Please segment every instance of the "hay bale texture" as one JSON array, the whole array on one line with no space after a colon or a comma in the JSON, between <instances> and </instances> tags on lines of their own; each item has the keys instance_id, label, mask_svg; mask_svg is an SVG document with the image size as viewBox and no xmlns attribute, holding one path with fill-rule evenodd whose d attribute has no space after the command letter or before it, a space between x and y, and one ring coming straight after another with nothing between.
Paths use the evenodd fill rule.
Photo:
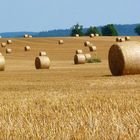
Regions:
<instances>
[{"instance_id":1,"label":"hay bale texture","mask_svg":"<svg viewBox=\"0 0 140 140\"><path fill-rule=\"evenodd\" d=\"M118 37L116 38L116 42L120 42L120 39L122 38Z\"/></svg>"},{"instance_id":2,"label":"hay bale texture","mask_svg":"<svg viewBox=\"0 0 140 140\"><path fill-rule=\"evenodd\" d=\"M30 35L26 34L25 33L24 38L28 38L29 36Z\"/></svg>"},{"instance_id":3,"label":"hay bale texture","mask_svg":"<svg viewBox=\"0 0 140 140\"><path fill-rule=\"evenodd\" d=\"M112 74L112 75L116 76L132 74L140 74L140 42L130 41L129 42L125 42L119 43L112 45L109 51L108 59L109 63L109 67Z\"/></svg>"},{"instance_id":4,"label":"hay bale texture","mask_svg":"<svg viewBox=\"0 0 140 140\"><path fill-rule=\"evenodd\" d=\"M87 45L89 46L87 47L90 47L95 46L91 43Z\"/></svg>"},{"instance_id":5,"label":"hay bale texture","mask_svg":"<svg viewBox=\"0 0 140 140\"><path fill-rule=\"evenodd\" d=\"M6 53L10 54L11 52L12 54L12 49L11 48L7 48L6 51Z\"/></svg>"},{"instance_id":6,"label":"hay bale texture","mask_svg":"<svg viewBox=\"0 0 140 140\"><path fill-rule=\"evenodd\" d=\"M64 44L64 41L63 40L59 40L58 43L59 44Z\"/></svg>"},{"instance_id":7,"label":"hay bale texture","mask_svg":"<svg viewBox=\"0 0 140 140\"><path fill-rule=\"evenodd\" d=\"M79 34L76 34L75 37L79 37Z\"/></svg>"},{"instance_id":8,"label":"hay bale texture","mask_svg":"<svg viewBox=\"0 0 140 140\"><path fill-rule=\"evenodd\" d=\"M85 54L86 61L92 60L90 59L92 58L91 54Z\"/></svg>"},{"instance_id":9,"label":"hay bale texture","mask_svg":"<svg viewBox=\"0 0 140 140\"><path fill-rule=\"evenodd\" d=\"M29 38L32 38L32 35L28 35Z\"/></svg>"},{"instance_id":10,"label":"hay bale texture","mask_svg":"<svg viewBox=\"0 0 140 140\"><path fill-rule=\"evenodd\" d=\"M83 51L81 50L76 50L76 54L83 54Z\"/></svg>"},{"instance_id":11,"label":"hay bale texture","mask_svg":"<svg viewBox=\"0 0 140 140\"><path fill-rule=\"evenodd\" d=\"M98 35L100 34L95 34L96 37L100 36Z\"/></svg>"},{"instance_id":12,"label":"hay bale texture","mask_svg":"<svg viewBox=\"0 0 140 140\"><path fill-rule=\"evenodd\" d=\"M85 41L84 44L84 46L89 46L91 43L89 41Z\"/></svg>"},{"instance_id":13,"label":"hay bale texture","mask_svg":"<svg viewBox=\"0 0 140 140\"><path fill-rule=\"evenodd\" d=\"M84 54L76 54L74 57L74 63L77 64L85 64L86 62L86 58Z\"/></svg>"},{"instance_id":14,"label":"hay bale texture","mask_svg":"<svg viewBox=\"0 0 140 140\"><path fill-rule=\"evenodd\" d=\"M12 40L7 40L7 44L12 44Z\"/></svg>"},{"instance_id":15,"label":"hay bale texture","mask_svg":"<svg viewBox=\"0 0 140 140\"><path fill-rule=\"evenodd\" d=\"M120 38L119 42L125 42L125 38Z\"/></svg>"},{"instance_id":16,"label":"hay bale texture","mask_svg":"<svg viewBox=\"0 0 140 140\"><path fill-rule=\"evenodd\" d=\"M2 48L3 47L6 47L7 44L3 42L4 43L1 43Z\"/></svg>"},{"instance_id":17,"label":"hay bale texture","mask_svg":"<svg viewBox=\"0 0 140 140\"><path fill-rule=\"evenodd\" d=\"M5 69L5 60L4 56L1 55L0 58L0 71L4 71Z\"/></svg>"},{"instance_id":18,"label":"hay bale texture","mask_svg":"<svg viewBox=\"0 0 140 140\"><path fill-rule=\"evenodd\" d=\"M90 34L90 36L92 39L95 35L94 34Z\"/></svg>"},{"instance_id":19,"label":"hay bale texture","mask_svg":"<svg viewBox=\"0 0 140 140\"><path fill-rule=\"evenodd\" d=\"M50 61L49 57L45 56L39 56L35 58L35 65L36 69L49 69L50 67Z\"/></svg>"},{"instance_id":20,"label":"hay bale texture","mask_svg":"<svg viewBox=\"0 0 140 140\"><path fill-rule=\"evenodd\" d=\"M125 41L130 41L130 37L128 36L126 36L125 39Z\"/></svg>"},{"instance_id":21,"label":"hay bale texture","mask_svg":"<svg viewBox=\"0 0 140 140\"><path fill-rule=\"evenodd\" d=\"M30 51L31 49L31 47L29 46L25 46L24 50L26 51Z\"/></svg>"},{"instance_id":22,"label":"hay bale texture","mask_svg":"<svg viewBox=\"0 0 140 140\"><path fill-rule=\"evenodd\" d=\"M39 56L47 56L47 53L45 51L41 51L40 53L39 51Z\"/></svg>"},{"instance_id":23,"label":"hay bale texture","mask_svg":"<svg viewBox=\"0 0 140 140\"><path fill-rule=\"evenodd\" d=\"M96 46L89 46L89 51L92 52L97 50Z\"/></svg>"},{"instance_id":24,"label":"hay bale texture","mask_svg":"<svg viewBox=\"0 0 140 140\"><path fill-rule=\"evenodd\" d=\"M125 42L125 38L117 37L116 40L116 42Z\"/></svg>"}]
</instances>

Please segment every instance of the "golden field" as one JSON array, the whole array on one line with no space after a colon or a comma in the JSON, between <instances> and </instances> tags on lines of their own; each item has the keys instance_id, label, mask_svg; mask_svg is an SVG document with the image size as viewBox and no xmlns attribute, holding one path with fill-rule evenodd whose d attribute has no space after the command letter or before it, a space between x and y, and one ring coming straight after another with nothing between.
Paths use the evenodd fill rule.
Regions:
<instances>
[{"instance_id":1,"label":"golden field","mask_svg":"<svg viewBox=\"0 0 140 140\"><path fill-rule=\"evenodd\" d=\"M12 48L13 52L10 54L5 54L5 48L0 47L0 51L5 56L6 62L6 68L4 72L0 72L0 140L8 139L9 140L22 140L27 139L34 140L87 140L140 140L140 75L134 75L115 77L111 75L108 65L108 51L110 47L115 41L115 37L97 37L93 38L85 37L73 38L69 37L67 38L26 38L16 39L18 38L10 39L14 42L6 47L8 48ZM87 40L88 40L97 46L97 54L102 61L101 63L95 63L80 65L74 65L73 59L76 49L83 49L84 53L89 53L89 49L82 44ZM34 64L35 57L38 56L39 51L45 50L51 61L51 66L50 70L36 70ZM31 51L25 53L24 48L27 45L31 46ZM65 43L62 45L58 45L58 40L63 39ZM140 37L131 37L131 40L140 41ZM8 39L0 39L0 43L5 41Z\"/></svg>"}]
</instances>

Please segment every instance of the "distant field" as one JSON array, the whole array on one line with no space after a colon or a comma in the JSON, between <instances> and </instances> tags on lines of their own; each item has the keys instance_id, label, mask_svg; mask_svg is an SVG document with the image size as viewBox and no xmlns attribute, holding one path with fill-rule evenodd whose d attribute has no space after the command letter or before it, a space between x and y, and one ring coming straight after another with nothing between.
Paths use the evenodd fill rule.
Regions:
<instances>
[{"instance_id":1,"label":"distant field","mask_svg":"<svg viewBox=\"0 0 140 140\"><path fill-rule=\"evenodd\" d=\"M133 75L117 77L113 77L110 72L107 59L110 46L115 42L115 37L99 37L93 38L85 37L73 38L69 37L67 38L42 38L12 39L13 43L7 46L8 48L12 48L13 52L12 54L5 54L5 48L0 47L0 51L5 56L6 62L6 69L4 72L0 72L0 139L4 140L5 139L45 139L52 140L50 139L71 140L107 140L125 140L140 140L140 75ZM80 65L74 65L73 58L76 49L83 49L84 53L89 53L89 50L83 44L87 39L97 46L97 53L103 63L95 63ZM37 54L42 50L46 51L51 61L51 66L50 70L36 70L34 64L35 57L39 55ZM25 52L24 49L25 45L31 46L31 52ZM65 43L62 45L58 45L58 39L63 39ZM140 37L131 37L131 40L140 41ZM0 39L0 43L5 41L8 39Z\"/></svg>"}]
</instances>

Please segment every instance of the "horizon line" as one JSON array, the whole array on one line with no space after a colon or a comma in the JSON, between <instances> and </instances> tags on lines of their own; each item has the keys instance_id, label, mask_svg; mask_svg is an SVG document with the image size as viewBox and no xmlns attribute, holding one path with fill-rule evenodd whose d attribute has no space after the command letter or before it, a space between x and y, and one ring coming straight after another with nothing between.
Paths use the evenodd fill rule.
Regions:
<instances>
[{"instance_id":1,"label":"horizon line","mask_svg":"<svg viewBox=\"0 0 140 140\"><path fill-rule=\"evenodd\" d=\"M31 32L36 33L43 32L47 32L57 30L69 30L72 26L69 28L62 28L64 29L60 28L54 29L56 28L48 30L36 31L10 31L0 32L0 34L5 33L13 33L26 32L24 33L28 32L26 33ZM121 26L126 25L135 25L140 24L140 23L135 23L129 24L131 23L127 24L112 24L115 25L123 25ZM83 25L83 29L86 29L92 26L92 27L101 27L109 24L106 24L104 25L93 26L92 25L88 27L84 27ZM77 24L81 25L82 24L76 23L75 26ZM113 23L108 23L111 24ZM73 24L73 26L74 26L74 25Z\"/></svg>"}]
</instances>

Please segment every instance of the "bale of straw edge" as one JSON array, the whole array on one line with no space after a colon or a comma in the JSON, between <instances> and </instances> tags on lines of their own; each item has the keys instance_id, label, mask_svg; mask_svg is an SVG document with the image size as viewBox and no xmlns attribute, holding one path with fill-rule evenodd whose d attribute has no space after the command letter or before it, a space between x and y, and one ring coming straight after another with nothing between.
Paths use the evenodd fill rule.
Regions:
<instances>
[{"instance_id":1,"label":"bale of straw edge","mask_svg":"<svg viewBox=\"0 0 140 140\"><path fill-rule=\"evenodd\" d=\"M130 37L128 36L126 36L125 39L125 41L130 41Z\"/></svg>"},{"instance_id":2,"label":"bale of straw edge","mask_svg":"<svg viewBox=\"0 0 140 140\"><path fill-rule=\"evenodd\" d=\"M64 41L63 40L59 40L58 43L59 44L64 44Z\"/></svg>"},{"instance_id":3,"label":"bale of straw edge","mask_svg":"<svg viewBox=\"0 0 140 140\"><path fill-rule=\"evenodd\" d=\"M76 54L83 54L83 51L81 50L76 50Z\"/></svg>"},{"instance_id":4,"label":"bale of straw edge","mask_svg":"<svg viewBox=\"0 0 140 140\"><path fill-rule=\"evenodd\" d=\"M118 37L116 38L116 42L120 42L120 39L122 38Z\"/></svg>"},{"instance_id":5,"label":"bale of straw edge","mask_svg":"<svg viewBox=\"0 0 140 140\"><path fill-rule=\"evenodd\" d=\"M76 54L74 57L74 63L77 64L85 64L86 62L86 58L84 54Z\"/></svg>"},{"instance_id":6,"label":"bale of straw edge","mask_svg":"<svg viewBox=\"0 0 140 140\"><path fill-rule=\"evenodd\" d=\"M32 35L28 35L29 38L32 38Z\"/></svg>"},{"instance_id":7,"label":"bale of straw edge","mask_svg":"<svg viewBox=\"0 0 140 140\"><path fill-rule=\"evenodd\" d=\"M39 56L47 56L47 53L45 51L41 51L40 53L39 51Z\"/></svg>"},{"instance_id":8,"label":"bale of straw edge","mask_svg":"<svg viewBox=\"0 0 140 140\"><path fill-rule=\"evenodd\" d=\"M89 51L92 52L97 50L96 46L89 46Z\"/></svg>"},{"instance_id":9,"label":"bale of straw edge","mask_svg":"<svg viewBox=\"0 0 140 140\"><path fill-rule=\"evenodd\" d=\"M84 44L84 46L86 46L90 45L90 42L89 41L85 41Z\"/></svg>"},{"instance_id":10,"label":"bale of straw edge","mask_svg":"<svg viewBox=\"0 0 140 140\"><path fill-rule=\"evenodd\" d=\"M90 34L90 36L92 39L95 35L94 34Z\"/></svg>"},{"instance_id":11,"label":"bale of straw edge","mask_svg":"<svg viewBox=\"0 0 140 140\"><path fill-rule=\"evenodd\" d=\"M109 51L108 57L110 72L111 70L112 75L116 76L132 74L140 74L140 42L132 41L128 41L130 42L125 42L119 43L112 45Z\"/></svg>"},{"instance_id":12,"label":"bale of straw edge","mask_svg":"<svg viewBox=\"0 0 140 140\"><path fill-rule=\"evenodd\" d=\"M4 56L1 55L0 58L0 71L4 71L5 69L5 60Z\"/></svg>"},{"instance_id":13,"label":"bale of straw edge","mask_svg":"<svg viewBox=\"0 0 140 140\"><path fill-rule=\"evenodd\" d=\"M79 34L76 34L75 37L79 37Z\"/></svg>"},{"instance_id":14,"label":"bale of straw edge","mask_svg":"<svg viewBox=\"0 0 140 140\"><path fill-rule=\"evenodd\" d=\"M90 47L94 46L91 42L90 44L89 42L88 47Z\"/></svg>"},{"instance_id":15,"label":"bale of straw edge","mask_svg":"<svg viewBox=\"0 0 140 140\"><path fill-rule=\"evenodd\" d=\"M30 35L26 34L25 33L24 38L28 38L29 36Z\"/></svg>"},{"instance_id":16,"label":"bale of straw edge","mask_svg":"<svg viewBox=\"0 0 140 140\"><path fill-rule=\"evenodd\" d=\"M87 61L90 60L91 60L92 56L91 58L91 54L85 54L85 57Z\"/></svg>"},{"instance_id":17,"label":"bale of straw edge","mask_svg":"<svg viewBox=\"0 0 140 140\"><path fill-rule=\"evenodd\" d=\"M125 38L120 38L119 42L125 42Z\"/></svg>"},{"instance_id":18,"label":"bale of straw edge","mask_svg":"<svg viewBox=\"0 0 140 140\"><path fill-rule=\"evenodd\" d=\"M50 67L50 61L49 57L45 56L39 56L35 58L35 65L36 69L49 69Z\"/></svg>"},{"instance_id":19,"label":"bale of straw edge","mask_svg":"<svg viewBox=\"0 0 140 140\"><path fill-rule=\"evenodd\" d=\"M100 34L95 34L96 37L100 36L98 35Z\"/></svg>"},{"instance_id":20,"label":"bale of straw edge","mask_svg":"<svg viewBox=\"0 0 140 140\"><path fill-rule=\"evenodd\" d=\"M25 46L24 50L26 51L30 51L31 49L31 47L29 46Z\"/></svg>"},{"instance_id":21,"label":"bale of straw edge","mask_svg":"<svg viewBox=\"0 0 140 140\"><path fill-rule=\"evenodd\" d=\"M12 40L7 40L7 44L12 44Z\"/></svg>"},{"instance_id":22,"label":"bale of straw edge","mask_svg":"<svg viewBox=\"0 0 140 140\"><path fill-rule=\"evenodd\" d=\"M3 47L6 47L7 44L3 42L4 43L1 43L2 48Z\"/></svg>"},{"instance_id":23,"label":"bale of straw edge","mask_svg":"<svg viewBox=\"0 0 140 140\"><path fill-rule=\"evenodd\" d=\"M6 53L12 53L12 49L11 48L7 48L6 51Z\"/></svg>"}]
</instances>

